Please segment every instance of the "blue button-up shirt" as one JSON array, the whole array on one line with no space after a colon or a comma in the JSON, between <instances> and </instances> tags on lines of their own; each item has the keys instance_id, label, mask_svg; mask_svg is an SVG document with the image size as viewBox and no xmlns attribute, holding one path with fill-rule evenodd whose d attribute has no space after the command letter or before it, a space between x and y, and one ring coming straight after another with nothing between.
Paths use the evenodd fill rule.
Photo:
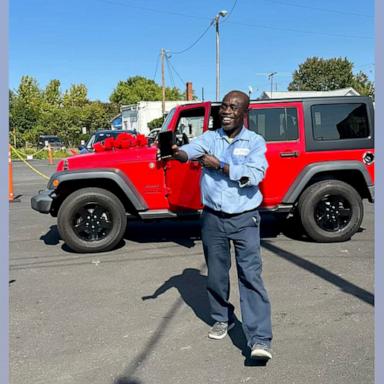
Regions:
<instances>
[{"instance_id":1,"label":"blue button-up shirt","mask_svg":"<svg viewBox=\"0 0 384 384\"><path fill-rule=\"evenodd\" d=\"M231 141L221 128L214 131L208 131L196 138L188 144L180 148L187 153L189 160L195 160L205 154L213 155L223 162L229 165L229 175L213 169L203 168L201 183L202 201L204 205L218 211L222 211L228 213L239 213L249 210L254 209L259 206L262 200L262 195L259 189L259 184L264 177L268 165L265 155L266 149L266 145L263 137L243 127L239 134ZM240 184L240 179L244 177L248 178L248 182L244 185Z\"/></svg>"}]
</instances>

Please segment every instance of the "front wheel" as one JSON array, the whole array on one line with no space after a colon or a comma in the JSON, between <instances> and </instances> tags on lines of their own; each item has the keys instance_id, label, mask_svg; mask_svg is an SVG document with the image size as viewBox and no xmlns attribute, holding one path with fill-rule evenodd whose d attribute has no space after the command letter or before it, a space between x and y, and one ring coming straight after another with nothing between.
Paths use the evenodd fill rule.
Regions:
<instances>
[{"instance_id":1,"label":"front wheel","mask_svg":"<svg viewBox=\"0 0 384 384\"><path fill-rule=\"evenodd\" d=\"M107 251L115 247L121 240L125 232L127 221L124 207L120 200L112 193L102 188L82 188L70 194L63 202L58 212L58 228L60 235L67 245L73 250L77 252L87 253Z\"/></svg>"},{"instance_id":2,"label":"front wheel","mask_svg":"<svg viewBox=\"0 0 384 384\"><path fill-rule=\"evenodd\" d=\"M347 183L337 180L328 180L315 183L305 190L301 196L298 203L298 209L301 221L304 228L309 237L318 242L340 242L348 240L357 232L360 227L363 217L363 207L362 200L358 192Z\"/></svg>"}]
</instances>

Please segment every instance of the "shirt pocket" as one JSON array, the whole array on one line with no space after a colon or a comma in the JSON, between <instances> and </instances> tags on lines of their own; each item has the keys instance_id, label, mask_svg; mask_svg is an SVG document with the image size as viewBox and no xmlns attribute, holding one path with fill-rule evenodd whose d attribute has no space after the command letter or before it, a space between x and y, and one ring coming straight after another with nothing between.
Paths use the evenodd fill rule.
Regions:
<instances>
[{"instance_id":1,"label":"shirt pocket","mask_svg":"<svg viewBox=\"0 0 384 384\"><path fill-rule=\"evenodd\" d=\"M233 153L231 157L232 159L232 163L236 165L241 165L245 163L246 163L247 157L248 156L240 155L233 155Z\"/></svg>"},{"instance_id":2,"label":"shirt pocket","mask_svg":"<svg viewBox=\"0 0 384 384\"><path fill-rule=\"evenodd\" d=\"M231 157L233 164L240 165L245 163L247 159L249 153L249 149L247 148L245 148L235 147L232 152Z\"/></svg>"}]
</instances>

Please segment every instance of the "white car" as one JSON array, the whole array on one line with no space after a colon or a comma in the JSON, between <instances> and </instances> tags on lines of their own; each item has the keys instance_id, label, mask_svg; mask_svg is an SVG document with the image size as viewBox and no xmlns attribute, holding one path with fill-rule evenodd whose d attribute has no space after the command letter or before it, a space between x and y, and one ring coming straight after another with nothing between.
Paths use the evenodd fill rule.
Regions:
<instances>
[{"instance_id":1,"label":"white car","mask_svg":"<svg viewBox=\"0 0 384 384\"><path fill-rule=\"evenodd\" d=\"M148 142L150 144L151 144L156 141L159 133L161 129L162 128L153 128L147 136Z\"/></svg>"}]
</instances>

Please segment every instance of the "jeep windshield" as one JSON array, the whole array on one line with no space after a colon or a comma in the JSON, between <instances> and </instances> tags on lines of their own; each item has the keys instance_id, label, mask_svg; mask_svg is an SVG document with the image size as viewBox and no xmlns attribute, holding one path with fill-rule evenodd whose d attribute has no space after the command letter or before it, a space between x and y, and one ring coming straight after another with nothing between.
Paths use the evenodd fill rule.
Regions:
<instances>
[{"instance_id":1,"label":"jeep windshield","mask_svg":"<svg viewBox=\"0 0 384 384\"><path fill-rule=\"evenodd\" d=\"M168 130L168 128L170 121L171 121L176 109L177 108L172 108L166 117L161 128L160 132L163 132Z\"/></svg>"}]
</instances>

